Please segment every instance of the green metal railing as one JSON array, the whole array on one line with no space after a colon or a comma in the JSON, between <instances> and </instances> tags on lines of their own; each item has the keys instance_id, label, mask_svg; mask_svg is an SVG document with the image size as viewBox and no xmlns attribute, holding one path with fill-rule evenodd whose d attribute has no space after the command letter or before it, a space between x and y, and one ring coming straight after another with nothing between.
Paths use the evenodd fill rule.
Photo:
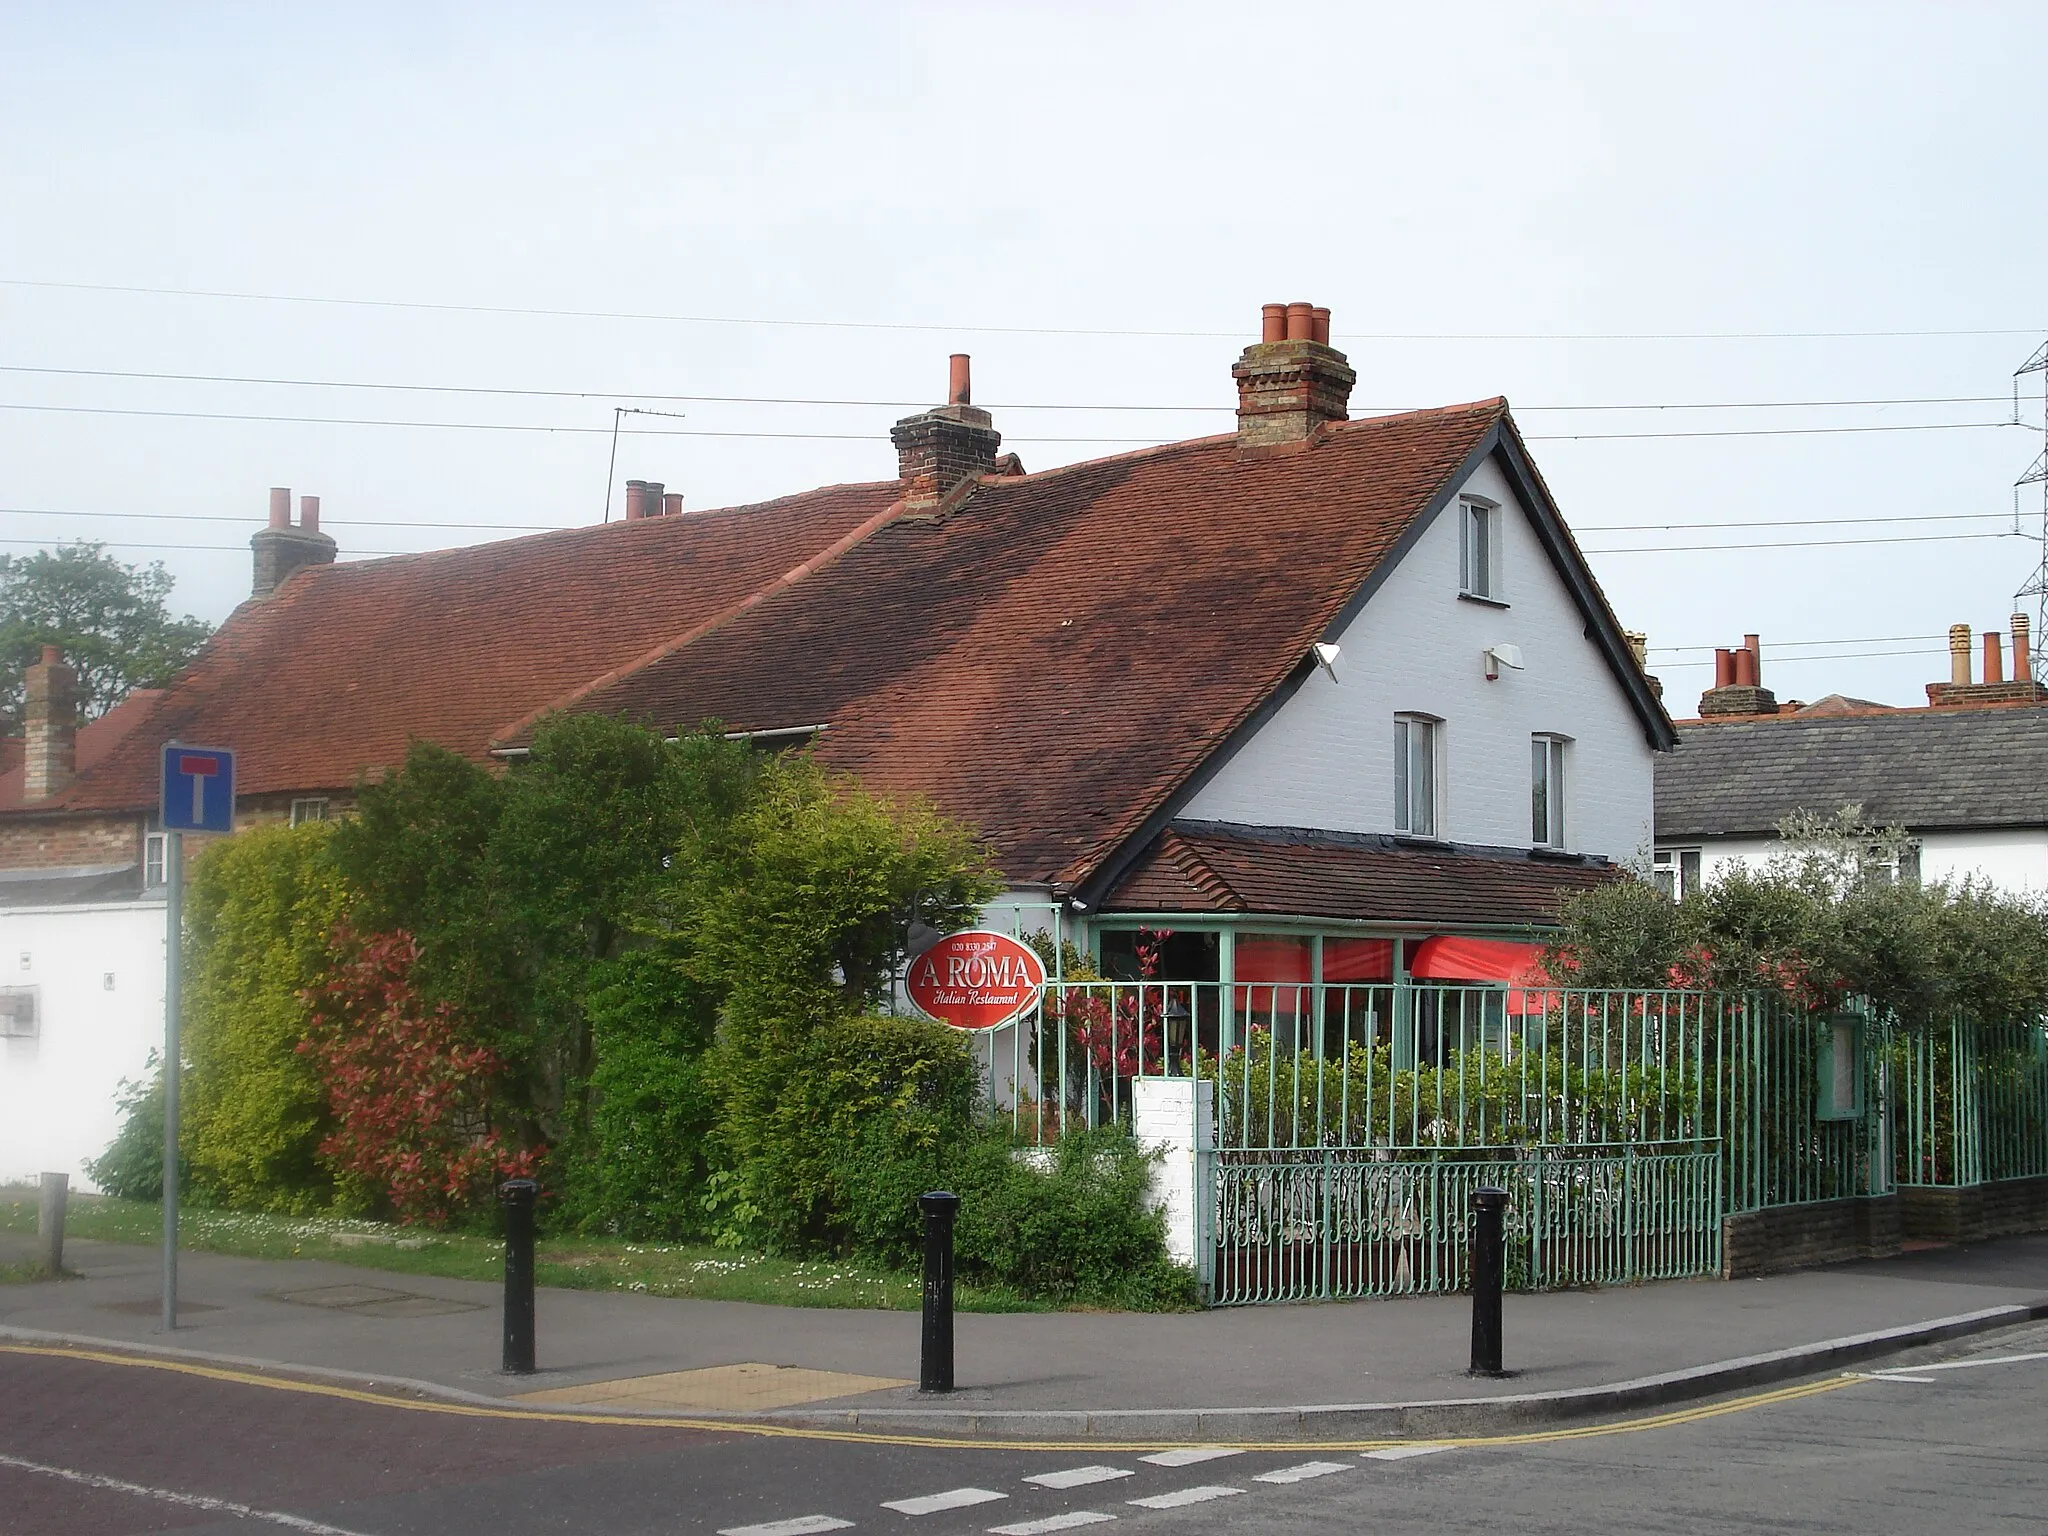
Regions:
<instances>
[{"instance_id":1,"label":"green metal railing","mask_svg":"<svg viewBox=\"0 0 2048 1536\"><path fill-rule=\"evenodd\" d=\"M2038 1022L1985 1023L1959 1015L1940 1027L1895 1033L1886 1060L1894 1079L1890 1124L1895 1180L1901 1186L1965 1187L2014 1178L2048 1176L2048 1031Z\"/></svg>"}]
</instances>

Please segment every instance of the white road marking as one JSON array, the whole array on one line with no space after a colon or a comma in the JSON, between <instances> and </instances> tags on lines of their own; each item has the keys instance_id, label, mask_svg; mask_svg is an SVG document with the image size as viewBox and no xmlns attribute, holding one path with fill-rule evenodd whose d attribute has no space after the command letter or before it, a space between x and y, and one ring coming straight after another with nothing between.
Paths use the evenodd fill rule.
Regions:
<instances>
[{"instance_id":1,"label":"white road marking","mask_svg":"<svg viewBox=\"0 0 2048 1536\"><path fill-rule=\"evenodd\" d=\"M1091 1511L1073 1511L1037 1520L990 1528L990 1536L1039 1536L1043 1533L1057 1532L1116 1520L1116 1516L1110 1513Z\"/></svg>"},{"instance_id":2,"label":"white road marking","mask_svg":"<svg viewBox=\"0 0 2048 1536\"><path fill-rule=\"evenodd\" d=\"M1935 1378L1887 1373L1870 1373L1852 1372L1845 1374L1857 1379L1873 1381L1887 1381L1917 1384L1936 1384Z\"/></svg>"},{"instance_id":3,"label":"white road marking","mask_svg":"<svg viewBox=\"0 0 2048 1536\"><path fill-rule=\"evenodd\" d=\"M820 1533L852 1528L853 1522L825 1515L814 1515L791 1518L772 1522L722 1529L717 1536L815 1536Z\"/></svg>"},{"instance_id":4,"label":"white road marking","mask_svg":"<svg viewBox=\"0 0 2048 1536\"><path fill-rule=\"evenodd\" d=\"M1025 1477L1023 1481L1051 1489L1065 1489L1116 1480L1134 1475L1130 1470L1100 1465L1091 1465Z\"/></svg>"},{"instance_id":5,"label":"white road marking","mask_svg":"<svg viewBox=\"0 0 2048 1536\"><path fill-rule=\"evenodd\" d=\"M74 1484L149 1498L176 1505L246 1519L261 1520L315 1536L365 1536L357 1532L286 1513L259 1509L231 1500L154 1487L99 1474L86 1473L0 1454L0 1466L51 1476Z\"/></svg>"},{"instance_id":6,"label":"white road marking","mask_svg":"<svg viewBox=\"0 0 2048 1536\"><path fill-rule=\"evenodd\" d=\"M1911 1371L1948 1371L2048 1359L2048 1351L2001 1356L1960 1360L1910 1367ZM1903 1376L1894 1376L1889 1372L1881 1371L1870 1373L1874 1379L1911 1379Z\"/></svg>"},{"instance_id":7,"label":"white road marking","mask_svg":"<svg viewBox=\"0 0 2048 1536\"><path fill-rule=\"evenodd\" d=\"M1353 1464L1318 1461L1310 1462L1257 1475L1252 1480L1272 1484L1290 1484L1352 1469Z\"/></svg>"},{"instance_id":8,"label":"white road marking","mask_svg":"<svg viewBox=\"0 0 2048 1536\"><path fill-rule=\"evenodd\" d=\"M1221 1485L1204 1485L1128 1501L1131 1505L1151 1509L1167 1509L1181 1507L1244 1493L1243 1489Z\"/></svg>"},{"instance_id":9,"label":"white road marking","mask_svg":"<svg viewBox=\"0 0 2048 1536\"><path fill-rule=\"evenodd\" d=\"M1137 1459L1150 1464L1165 1467L1181 1467L1217 1459L1243 1454L1240 1449L1229 1447L1212 1446L1183 1448L1145 1455Z\"/></svg>"},{"instance_id":10,"label":"white road marking","mask_svg":"<svg viewBox=\"0 0 2048 1536\"><path fill-rule=\"evenodd\" d=\"M885 1501L881 1507L910 1515L923 1515L1001 1500L1007 1497L1004 1493L972 1487L967 1487L898 1501Z\"/></svg>"},{"instance_id":11,"label":"white road marking","mask_svg":"<svg viewBox=\"0 0 2048 1536\"><path fill-rule=\"evenodd\" d=\"M1451 1445L1426 1443L1412 1445L1392 1446L1361 1453L1365 1458L1392 1461L1431 1454L1454 1449Z\"/></svg>"}]
</instances>

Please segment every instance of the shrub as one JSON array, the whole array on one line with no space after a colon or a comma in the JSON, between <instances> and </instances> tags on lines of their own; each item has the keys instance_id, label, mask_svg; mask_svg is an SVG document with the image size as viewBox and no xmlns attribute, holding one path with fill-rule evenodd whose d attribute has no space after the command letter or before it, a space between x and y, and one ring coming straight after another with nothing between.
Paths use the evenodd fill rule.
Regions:
<instances>
[{"instance_id":1,"label":"shrub","mask_svg":"<svg viewBox=\"0 0 2048 1536\"><path fill-rule=\"evenodd\" d=\"M708 997L673 962L647 952L633 952L604 967L587 1002L594 1054L589 1135L562 1159L562 1222L580 1230L605 1230L631 1237L685 1238L706 1230L706 1145L716 1108L704 1061L714 1023Z\"/></svg>"},{"instance_id":2,"label":"shrub","mask_svg":"<svg viewBox=\"0 0 2048 1536\"><path fill-rule=\"evenodd\" d=\"M953 1160L951 1186L962 1200L956 1234L956 1264L965 1278L1007 1285L1026 1295L1053 1301L1152 1310L1192 1307L1199 1301L1192 1272L1167 1258L1163 1212L1148 1208L1146 1198L1151 1159L1121 1128L1070 1133L1025 1162L1007 1134L992 1128L973 1139ZM1050 1168L1031 1166L1049 1153Z\"/></svg>"},{"instance_id":3,"label":"shrub","mask_svg":"<svg viewBox=\"0 0 2048 1536\"><path fill-rule=\"evenodd\" d=\"M160 1058L151 1052L151 1075L144 1081L123 1080L118 1102L123 1118L115 1139L101 1156L86 1164L86 1172L103 1193L122 1199L157 1201L162 1198L164 1127L164 1102ZM189 1162L180 1162L181 1188L189 1178Z\"/></svg>"},{"instance_id":4,"label":"shrub","mask_svg":"<svg viewBox=\"0 0 2048 1536\"><path fill-rule=\"evenodd\" d=\"M321 1087L298 1049L309 1017L304 994L324 970L326 940L341 912L345 889L329 855L330 824L256 829L211 847L196 865L188 899L184 1130L195 1190L225 1204L300 1212L328 1203L332 1185L316 1154L328 1125Z\"/></svg>"},{"instance_id":5,"label":"shrub","mask_svg":"<svg viewBox=\"0 0 2048 1536\"><path fill-rule=\"evenodd\" d=\"M492 1087L501 1065L492 1050L469 1039L451 1004L424 1004L410 978L420 950L408 934L396 933L359 940L344 930L336 934L332 975L312 993L312 1027L302 1050L316 1065L336 1125L319 1149L349 1193L387 1207L402 1221L441 1225L452 1215L486 1204L498 1178L532 1174L541 1152L516 1149L492 1125Z\"/></svg>"}]
</instances>

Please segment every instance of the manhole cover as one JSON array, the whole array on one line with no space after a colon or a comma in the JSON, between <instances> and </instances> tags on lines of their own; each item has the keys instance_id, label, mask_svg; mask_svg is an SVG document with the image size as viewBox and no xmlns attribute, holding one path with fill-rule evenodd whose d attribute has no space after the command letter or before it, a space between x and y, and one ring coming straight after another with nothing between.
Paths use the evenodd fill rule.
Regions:
<instances>
[{"instance_id":1,"label":"manhole cover","mask_svg":"<svg viewBox=\"0 0 2048 1536\"><path fill-rule=\"evenodd\" d=\"M276 1293L273 1298L289 1304L347 1311L359 1314L392 1317L422 1317L448 1315L481 1309L483 1304L428 1296L373 1285L341 1284Z\"/></svg>"}]
</instances>

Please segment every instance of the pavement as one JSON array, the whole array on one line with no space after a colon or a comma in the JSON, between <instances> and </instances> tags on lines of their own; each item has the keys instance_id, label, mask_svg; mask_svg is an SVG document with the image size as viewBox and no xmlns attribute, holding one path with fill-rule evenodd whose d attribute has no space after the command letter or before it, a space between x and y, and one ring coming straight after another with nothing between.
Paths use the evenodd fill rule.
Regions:
<instances>
[{"instance_id":1,"label":"pavement","mask_svg":"<svg viewBox=\"0 0 2048 1536\"><path fill-rule=\"evenodd\" d=\"M2048 1237L2036 1235L1733 1282L1685 1281L1506 1298L1504 1380L1467 1377L1470 1305L1464 1296L1434 1296L1162 1314L1052 1312L957 1317L958 1392L941 1399L916 1393L920 1319L913 1313L816 1309L548 1289L538 1293L539 1372L529 1377L500 1374L500 1287L316 1261L265 1261L191 1252L181 1256L182 1327L167 1336L157 1326L158 1253L149 1248L70 1240L65 1257L79 1279L0 1285L0 1339L83 1343L346 1379L390 1391L554 1409L588 1406L607 1413L761 1418L895 1432L1227 1440L1467 1433L1548 1419L1634 1409L1802 1375L1918 1344L2048 1316ZM0 1233L0 1264L32 1256L33 1237Z\"/></svg>"}]
</instances>

